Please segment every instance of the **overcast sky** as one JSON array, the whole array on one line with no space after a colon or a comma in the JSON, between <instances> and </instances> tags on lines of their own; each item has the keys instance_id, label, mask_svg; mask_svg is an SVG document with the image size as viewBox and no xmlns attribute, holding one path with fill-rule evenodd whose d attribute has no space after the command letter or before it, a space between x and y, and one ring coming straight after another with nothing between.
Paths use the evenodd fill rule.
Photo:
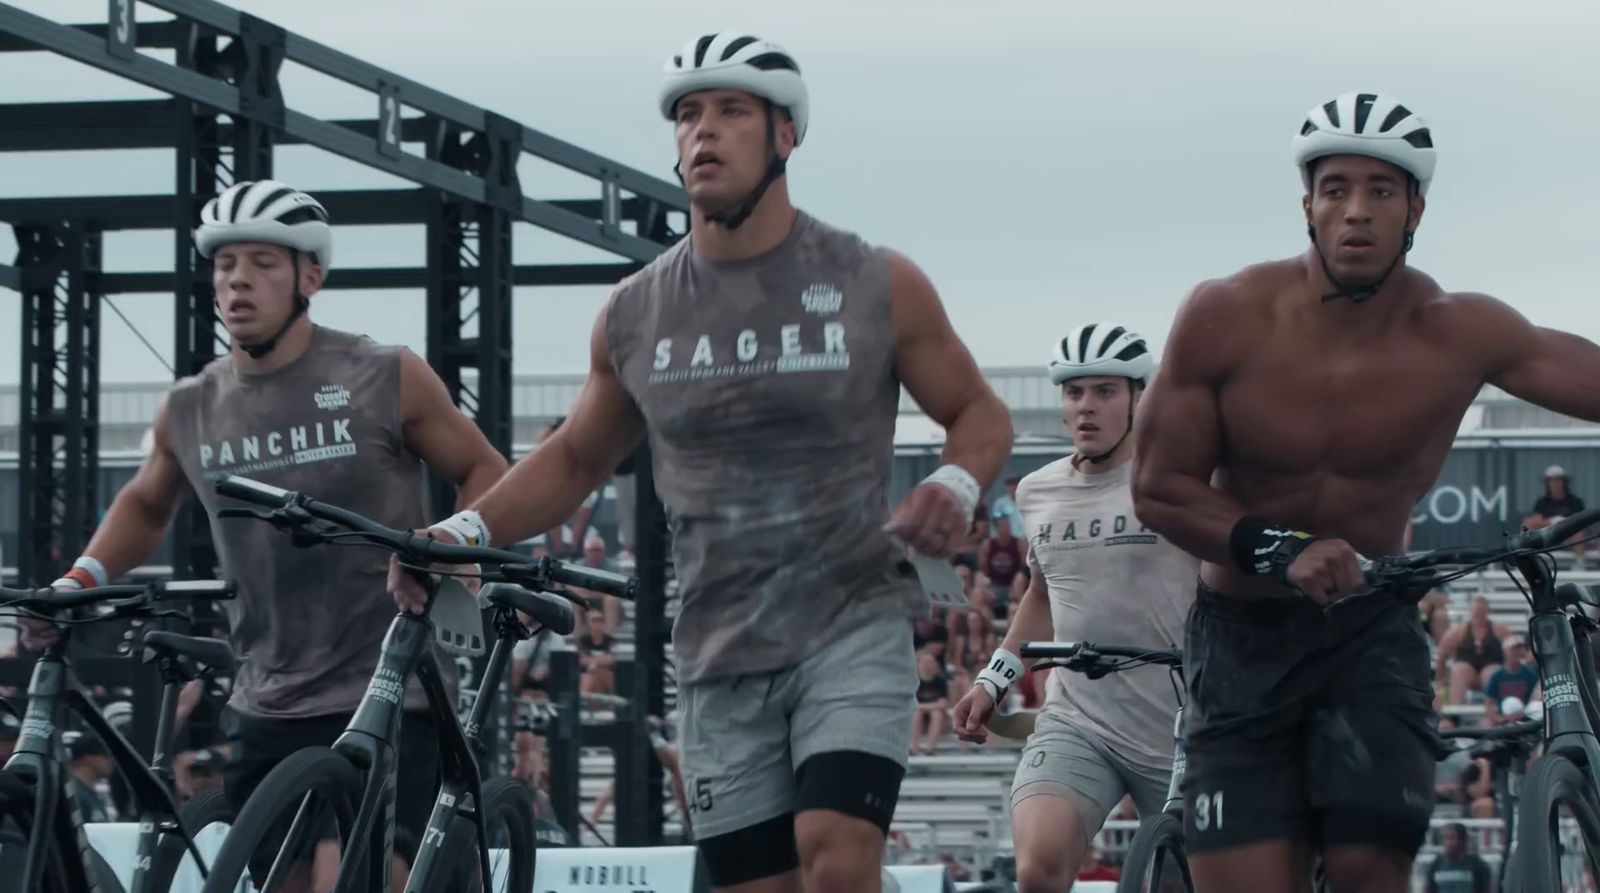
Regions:
<instances>
[{"instance_id":1,"label":"overcast sky","mask_svg":"<svg viewBox=\"0 0 1600 893\"><path fill-rule=\"evenodd\" d=\"M790 3L633 0L246 0L236 5L297 32L650 173L671 178L672 133L653 105L659 66L690 36L735 26L778 40L799 58L812 94L809 137L790 164L791 193L804 210L906 253L927 270L980 364L1041 364L1054 337L1084 320L1113 319L1163 341L1175 307L1193 283L1305 248L1299 182L1288 143L1311 106L1353 88L1394 93L1431 124L1441 160L1411 261L1451 289L1484 291L1506 300L1534 320L1600 340L1592 270L1600 143L1600 4L1585 0L1511 4L1481 0L1348 0L1335 4L1257 0L1074 2L804 0ZM173 181L171 152L0 156L0 196L170 192ZM587 333L605 289L525 290L515 306L515 365L519 371L580 371ZM32 52L0 58L0 103L156 96L79 64ZM330 292L315 299L315 320L423 349L421 292ZM421 226L337 230L338 266L423 265ZM277 175L311 192L399 184L318 150L287 148L277 154ZM372 116L371 95L289 65L283 76L290 108L325 117ZM103 365L106 380L160 380L167 373L117 318L106 316ZM171 256L170 235L108 236L107 269L159 269ZM115 300L164 356L171 357L171 295L124 296ZM602 259L524 225L517 232L519 261ZM524 191L539 198L595 197L580 184L530 160L522 168ZM105 20L105 0L27 0L16 5L62 22ZM0 290L0 344L16 345L20 312L16 294ZM0 383L15 383L19 363L0 363ZM15 253L8 229L0 232L0 257ZM142 21L166 15L140 5Z\"/></svg>"}]
</instances>

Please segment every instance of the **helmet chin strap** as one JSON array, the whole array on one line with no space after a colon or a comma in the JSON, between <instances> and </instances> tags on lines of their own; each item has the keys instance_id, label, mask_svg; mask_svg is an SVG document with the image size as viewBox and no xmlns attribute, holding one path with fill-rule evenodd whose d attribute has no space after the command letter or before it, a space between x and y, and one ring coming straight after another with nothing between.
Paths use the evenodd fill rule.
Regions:
<instances>
[{"instance_id":1,"label":"helmet chin strap","mask_svg":"<svg viewBox=\"0 0 1600 893\"><path fill-rule=\"evenodd\" d=\"M786 160L779 155L776 148L776 127L775 112L771 102L766 101L767 125L767 143L770 149L770 159L764 176L742 202L729 210L705 213L704 217L707 222L720 225L730 231L738 228L754 211L767 190L776 179L784 175L786 171ZM687 184L680 168L681 162L674 164L674 172L682 184Z\"/></svg>"},{"instance_id":2,"label":"helmet chin strap","mask_svg":"<svg viewBox=\"0 0 1600 893\"><path fill-rule=\"evenodd\" d=\"M253 344L237 342L242 350L253 359L261 359L274 350L281 338L300 317L304 315L309 306L309 301L299 290L299 277L298 252L292 252L292 260L294 279L293 310L283 324L269 337Z\"/></svg>"},{"instance_id":3,"label":"helmet chin strap","mask_svg":"<svg viewBox=\"0 0 1600 893\"><path fill-rule=\"evenodd\" d=\"M1322 301L1326 302L1346 298L1357 304L1364 303L1377 293L1413 247L1415 232L1407 229L1403 246L1385 270L1375 282L1365 285L1357 285L1343 282L1333 273L1319 244L1315 227L1308 225L1308 234L1312 242L1325 276L1334 287L1333 291L1322 296Z\"/></svg>"}]
</instances>

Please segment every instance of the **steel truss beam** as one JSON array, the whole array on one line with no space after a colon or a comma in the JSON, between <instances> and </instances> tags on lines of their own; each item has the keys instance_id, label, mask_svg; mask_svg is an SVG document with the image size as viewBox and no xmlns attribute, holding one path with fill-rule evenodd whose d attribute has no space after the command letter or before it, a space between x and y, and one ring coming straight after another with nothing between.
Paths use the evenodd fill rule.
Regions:
<instances>
[{"instance_id":1,"label":"steel truss beam","mask_svg":"<svg viewBox=\"0 0 1600 893\"><path fill-rule=\"evenodd\" d=\"M268 57L245 59L258 74L290 60L376 93L381 128L377 140L285 107L279 94L271 99L247 82L238 86L135 52L119 49L112 35L99 39L81 29L57 23L6 4L0 4L0 31L27 43L229 115L263 123L297 140L473 203L504 204L510 216L636 261L648 261L664 249L660 242L623 232L619 226L621 192L628 190L661 206L658 217L670 210L687 210L677 187L530 128L515 124L517 148L596 179L604 214L593 220L518 193L513 197L500 194L498 185L433 159L401 152L400 130L404 107L419 109L443 123L482 133L494 117L489 112L209 0L161 0L147 3L214 30L268 51Z\"/></svg>"},{"instance_id":2,"label":"steel truss beam","mask_svg":"<svg viewBox=\"0 0 1600 893\"><path fill-rule=\"evenodd\" d=\"M19 476L22 492L19 508L19 579L26 585L44 585L57 574L62 557L80 553L97 521L98 405L99 297L91 291L91 282L100 265L101 236L72 222L14 228L22 284L22 347Z\"/></svg>"},{"instance_id":3,"label":"steel truss beam","mask_svg":"<svg viewBox=\"0 0 1600 893\"><path fill-rule=\"evenodd\" d=\"M97 456L99 294L171 289L175 300L176 371L182 376L199 370L222 348L207 263L194 252L190 235L204 201L234 181L271 176L274 145L310 145L405 179L414 189L324 194L331 214L341 224L425 223L429 254L424 268L334 270L331 288L427 288L430 359L462 405L501 451L510 453L511 295L514 285L614 283L679 239L668 218L688 211L681 188L209 0L142 0L175 16L169 21L135 21L135 0L111 0L108 24L63 25L0 1L0 52L48 51L167 93L170 100L0 105L0 152L175 148L177 195L0 200L0 221L12 222L19 240L18 267L0 266L0 284L23 291L23 479L34 484L23 500L23 579L52 574L81 547L95 519L94 466ZM644 714L664 715L662 587L667 549L660 508L647 472L639 475L637 546L642 581L639 667L618 674L633 680L633 722L616 726L636 739L619 749L619 839L633 845L661 842L661 782L641 727ZM371 92L375 118L323 121L286 107L277 76L285 62L293 62ZM102 273L99 268L101 231L172 228L175 258L172 273ZM514 266L511 225L520 220L617 256L618 263ZM515 171L523 152L577 173L594 184L590 198L542 201L523 194ZM196 511L179 523L175 568L181 575L210 576L217 571L204 516ZM148 740L153 713L143 709L135 717L140 740ZM176 49L173 63L139 49Z\"/></svg>"}]
</instances>

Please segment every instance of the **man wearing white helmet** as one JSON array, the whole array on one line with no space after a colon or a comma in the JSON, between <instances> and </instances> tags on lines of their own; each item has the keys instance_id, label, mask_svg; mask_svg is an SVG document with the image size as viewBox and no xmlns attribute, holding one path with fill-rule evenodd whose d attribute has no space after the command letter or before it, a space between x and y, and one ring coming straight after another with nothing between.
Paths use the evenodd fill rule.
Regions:
<instances>
[{"instance_id":1,"label":"man wearing white helmet","mask_svg":"<svg viewBox=\"0 0 1600 893\"><path fill-rule=\"evenodd\" d=\"M1429 491L1451 446L1459 421L1486 382L1536 404L1600 421L1600 347L1573 335L1534 326L1507 305L1482 294L1450 293L1406 263L1437 161L1432 130L1411 108L1381 93L1349 93L1311 109L1292 141L1311 246L1299 257L1262 263L1195 288L1181 309L1139 417L1133 491L1140 520L1203 560L1198 595L1186 638L1187 720L1186 826L1194 875L1201 890L1234 893L1299 889L1312 852L1320 850L1334 890L1409 890L1410 865L1433 812L1434 760L1444 753L1437 738L1427 641L1414 603L1423 593L1381 593L1340 603L1365 587L1357 557L1399 553L1412 506Z\"/></svg>"},{"instance_id":2,"label":"man wearing white helmet","mask_svg":"<svg viewBox=\"0 0 1600 893\"><path fill-rule=\"evenodd\" d=\"M1074 440L1075 452L1022 478L1016 496L1030 542L1030 583L1012 617L1005 639L955 710L956 731L964 739L981 743L994 709L1025 668L1015 652L1028 640L1091 641L1157 648L1177 647L1192 596L1197 560L1141 525L1133 513L1129 466L1137 444L1132 432L1136 406L1153 370L1153 359L1143 337L1110 322L1077 327L1056 345L1048 370L1052 383L1060 387L1064 421ZM1141 816L1162 809L1170 781L1178 691L1167 669L1148 666L1094 680L1062 670L1052 671L1045 701L1015 773L1010 800L1018 886L1022 893L1065 890L1071 885L1107 815L1130 793Z\"/></svg>"},{"instance_id":3,"label":"man wearing white helmet","mask_svg":"<svg viewBox=\"0 0 1600 893\"><path fill-rule=\"evenodd\" d=\"M418 527L426 518L424 465L456 485L463 500L479 496L508 466L474 424L455 407L438 375L413 352L312 324L306 312L331 267L332 235L327 213L313 197L277 181L261 180L231 185L204 207L194 243L212 262L217 309L232 339L230 352L175 383L155 415L151 448L135 476L117 494L86 550L56 587L73 589L106 584L147 560L159 548L177 508L190 488L207 512L224 575L238 582L238 597L226 605L240 664L222 721L233 746L224 774L228 800L238 809L273 765L304 746L332 744L365 692L394 610L385 590L386 558L367 549L299 549L269 525L217 518L224 502L211 485L218 472L241 474L343 505L395 528ZM414 682L402 727L397 849L408 857L428 816L437 779L438 739ZM49 623L26 622L28 644L37 648L56 637ZM445 660L440 668L454 686L454 662Z\"/></svg>"},{"instance_id":4,"label":"man wearing white helmet","mask_svg":"<svg viewBox=\"0 0 1600 893\"><path fill-rule=\"evenodd\" d=\"M682 606L673 630L683 711L682 756L698 841L716 887L745 891L872 891L878 887L884 841L909 753L916 675L909 619L929 611L906 547L939 559L961 546L980 493L998 473L1012 443L1009 413L985 383L927 279L909 260L793 208L784 171L792 153L807 137L811 109L798 63L783 47L753 35L727 31L691 39L666 64L658 112L675 124L678 166L690 202L690 235L617 287L594 327L590 375L565 424L459 520L509 543L562 521L644 436L649 436L657 490L669 514ZM901 384L948 433L942 467L912 491L891 517L887 502ZM401 605L420 605L420 589L396 572L392 589Z\"/></svg>"}]
</instances>

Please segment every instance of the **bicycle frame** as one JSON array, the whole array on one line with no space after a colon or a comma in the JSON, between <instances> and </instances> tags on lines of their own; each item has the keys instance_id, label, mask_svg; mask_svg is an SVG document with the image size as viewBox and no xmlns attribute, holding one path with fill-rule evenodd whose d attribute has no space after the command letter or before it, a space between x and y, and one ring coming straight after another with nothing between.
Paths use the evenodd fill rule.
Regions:
<instances>
[{"instance_id":1,"label":"bicycle frame","mask_svg":"<svg viewBox=\"0 0 1600 893\"><path fill-rule=\"evenodd\" d=\"M397 747L407 684L414 673L421 684L429 710L439 728L441 785L406 885L406 893L420 893L438 886L430 881L440 869L438 859L449 826L469 794L474 805L473 819L478 835L483 878L491 878L486 834L481 813L481 779L478 760L485 748L479 736L515 642L523 631L511 610L495 606L496 642L465 730L446 691L431 647L434 640L431 624L424 615L399 614L391 624L370 684L347 728L334 743L333 749L364 772L365 781L355 820L334 888L335 893L365 893L367 889L391 890L390 867L394 849L394 821L398 760ZM309 839L311 820L303 803L285 839L285 847ZM276 865L265 886L269 887L285 867ZM431 586L427 608L431 610L434 594ZM366 883L369 878L380 878L377 884Z\"/></svg>"},{"instance_id":2,"label":"bicycle frame","mask_svg":"<svg viewBox=\"0 0 1600 893\"><path fill-rule=\"evenodd\" d=\"M1181 789L1186 770L1186 759L1185 738L1183 732L1185 706L1181 701L1174 719L1174 748L1171 774L1167 796L1162 811L1182 820L1185 805Z\"/></svg>"},{"instance_id":3,"label":"bicycle frame","mask_svg":"<svg viewBox=\"0 0 1600 893\"><path fill-rule=\"evenodd\" d=\"M21 890L42 889L48 836L59 829L58 822L68 822L80 854L89 850L82 814L67 778L67 765L59 735L64 710L77 714L102 741L131 790L139 809L138 823L140 831L130 893L166 893L152 890L150 872L162 833L180 833L204 878L205 862L180 821L164 761L172 733L170 718L174 710L176 693L172 684L165 684L154 766L147 765L129 742L107 722L85 686L73 674L67 651L69 636L67 632L36 661L28 690L28 704L14 754L4 767L30 777L35 786L34 822L30 832ZM82 859L65 858L70 884L94 892L98 887Z\"/></svg>"},{"instance_id":4,"label":"bicycle frame","mask_svg":"<svg viewBox=\"0 0 1600 893\"><path fill-rule=\"evenodd\" d=\"M1600 728L1600 704L1595 693L1595 664L1588 642L1587 619L1569 618L1564 610L1566 603L1558 594L1553 577L1537 557L1521 557L1514 562L1529 584L1534 611L1530 619L1530 632L1544 699L1546 753L1564 753L1580 766L1600 767L1600 743L1595 730Z\"/></svg>"}]
</instances>

